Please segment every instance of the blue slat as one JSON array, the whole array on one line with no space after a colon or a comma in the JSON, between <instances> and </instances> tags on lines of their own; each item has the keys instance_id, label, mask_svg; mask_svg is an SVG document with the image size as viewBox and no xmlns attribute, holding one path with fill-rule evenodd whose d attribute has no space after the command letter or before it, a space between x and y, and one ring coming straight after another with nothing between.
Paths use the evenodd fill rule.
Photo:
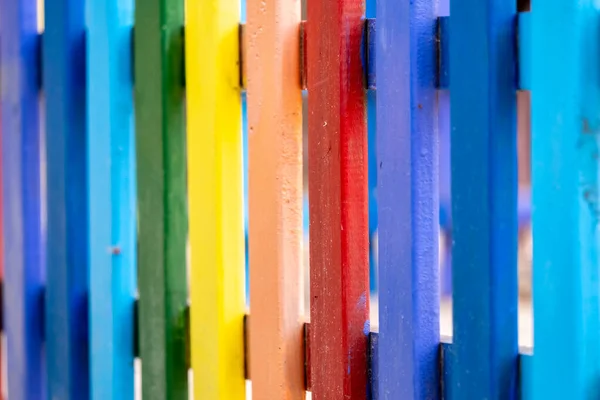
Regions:
<instances>
[{"instance_id":1,"label":"blue slat","mask_svg":"<svg viewBox=\"0 0 600 400\"><path fill-rule=\"evenodd\" d=\"M136 248L135 145L134 141L131 67L131 35L133 20L133 0L87 0L88 42L87 46L88 112L87 138L89 203L90 339L91 398L97 400L129 400L134 398L133 339L133 315L136 284Z\"/></svg>"},{"instance_id":2,"label":"blue slat","mask_svg":"<svg viewBox=\"0 0 600 400\"><path fill-rule=\"evenodd\" d=\"M531 387L533 399L600 399L600 309L600 280L598 266L598 165L600 122L600 61L599 57L600 7L597 1L587 0L579 1L546 0L534 3L532 14L532 190L534 245L533 266L534 320L534 350Z\"/></svg>"},{"instance_id":3,"label":"blue slat","mask_svg":"<svg viewBox=\"0 0 600 400\"><path fill-rule=\"evenodd\" d=\"M450 18L447 16L443 16L438 19L438 28L437 35L439 41L438 46L439 67L438 74L438 87L441 89L447 89L449 85L449 32Z\"/></svg>"},{"instance_id":4,"label":"blue slat","mask_svg":"<svg viewBox=\"0 0 600 400\"><path fill-rule=\"evenodd\" d=\"M81 400L89 399L88 336L88 233L86 170L86 154L85 25L84 2L80 0L45 0L45 31L43 39L43 77L46 100L47 207L48 213L46 316L46 342L48 373L48 393L50 399Z\"/></svg>"},{"instance_id":5,"label":"blue slat","mask_svg":"<svg viewBox=\"0 0 600 400\"><path fill-rule=\"evenodd\" d=\"M378 395L381 400L415 399L439 399L438 347L439 343L438 230L438 165L436 93L435 89L437 64L435 38L437 23L435 3L430 0L419 0L400 2L393 0L377 0L377 17L376 66L379 85L377 89L377 140L379 231L379 362Z\"/></svg>"},{"instance_id":6,"label":"blue slat","mask_svg":"<svg viewBox=\"0 0 600 400\"><path fill-rule=\"evenodd\" d=\"M11 400L36 400L44 398L42 349L43 293L43 255L40 192L40 139L38 93L38 44L36 0L0 0L1 71L2 145L4 256L4 327L8 342L8 363L7 374Z\"/></svg>"},{"instance_id":7,"label":"blue slat","mask_svg":"<svg viewBox=\"0 0 600 400\"><path fill-rule=\"evenodd\" d=\"M516 397L518 344L517 331L517 185L515 28L516 2L501 0L451 0L450 5L450 62L452 219L453 259L453 352L452 381L444 383L452 386L451 391L453 399L511 399Z\"/></svg>"},{"instance_id":8,"label":"blue slat","mask_svg":"<svg viewBox=\"0 0 600 400\"><path fill-rule=\"evenodd\" d=\"M519 68L518 72L519 86L519 90L530 90L531 86L531 57L532 53L531 42L531 12L520 12L518 15L518 46Z\"/></svg>"},{"instance_id":9,"label":"blue slat","mask_svg":"<svg viewBox=\"0 0 600 400\"><path fill-rule=\"evenodd\" d=\"M373 90L376 89L376 18L368 18L365 22L365 41L366 47L365 51L366 61L365 69L366 71L366 81L367 89ZM372 1L367 1L367 3L375 3ZM367 9L370 9L369 4L367 4ZM368 104L373 101L367 100Z\"/></svg>"}]
</instances>

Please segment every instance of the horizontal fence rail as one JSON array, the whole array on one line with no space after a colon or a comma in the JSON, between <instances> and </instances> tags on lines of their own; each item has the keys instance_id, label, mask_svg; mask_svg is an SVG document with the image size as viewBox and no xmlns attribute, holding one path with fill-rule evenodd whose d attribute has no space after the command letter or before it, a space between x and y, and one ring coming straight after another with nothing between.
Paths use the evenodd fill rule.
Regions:
<instances>
[{"instance_id":1,"label":"horizontal fence rail","mask_svg":"<svg viewBox=\"0 0 600 400\"><path fill-rule=\"evenodd\" d=\"M303 22L299 1L267 0L247 4L241 16L239 0L85 0L44 0L44 13L36 0L0 0L1 198L0 326L6 337L8 399L133 399L136 394L134 360L139 359L142 399L246 399L249 379L254 400L303 399L307 390L315 400L494 399L584 399L600 397L598 217L599 7L592 1L547 0L533 9L501 0L410 1L306 0L307 16ZM535 267L533 273L535 348L518 348L517 240L519 219L517 164L517 91L532 92L532 199ZM440 337L439 213L442 145L449 147L452 278L453 337ZM378 245L372 245L369 207L371 173L377 176ZM309 245L309 310L303 313L303 241ZM379 327L372 330L369 280L378 280ZM370 273L372 247L378 248L378 277ZM308 127L308 140L303 144L303 121ZM307 121L301 120L306 96Z\"/></svg>"}]
</instances>

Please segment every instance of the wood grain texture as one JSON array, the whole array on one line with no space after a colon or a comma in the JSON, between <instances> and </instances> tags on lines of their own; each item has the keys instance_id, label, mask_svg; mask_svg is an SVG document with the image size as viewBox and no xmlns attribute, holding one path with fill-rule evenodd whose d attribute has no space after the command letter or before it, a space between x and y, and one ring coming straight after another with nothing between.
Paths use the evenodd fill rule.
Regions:
<instances>
[{"instance_id":1,"label":"wood grain texture","mask_svg":"<svg viewBox=\"0 0 600 400\"><path fill-rule=\"evenodd\" d=\"M191 350L195 398L208 400L217 399L239 400L245 398L244 363L244 316L245 312L244 273L245 266L243 205L242 120L239 57L239 32L240 10L239 0L192 0L187 2L186 25L186 66L188 121L188 174L191 258Z\"/></svg>"},{"instance_id":2,"label":"wood grain texture","mask_svg":"<svg viewBox=\"0 0 600 400\"><path fill-rule=\"evenodd\" d=\"M43 38L43 76L46 110L47 209L46 308L45 321L48 382L48 398L73 399L81 400L89 398L88 281L88 231L86 118L85 15L84 3L78 0L45 0L45 30Z\"/></svg>"},{"instance_id":3,"label":"wood grain texture","mask_svg":"<svg viewBox=\"0 0 600 400\"><path fill-rule=\"evenodd\" d=\"M368 204L367 143L362 58L364 1L360 0L308 0L307 34L311 38L307 49L308 87L308 137L310 242L311 372L313 399L365 399L367 384L367 338L370 328L369 318L368 251Z\"/></svg>"},{"instance_id":4,"label":"wood grain texture","mask_svg":"<svg viewBox=\"0 0 600 400\"><path fill-rule=\"evenodd\" d=\"M438 164L436 74L436 36L437 22L435 1L417 0L400 4L392 0L378 0L377 5L377 77L380 83L377 92L377 136L379 239L379 361L378 393L380 399L436 399L440 398L438 349L439 344L438 209Z\"/></svg>"},{"instance_id":5,"label":"wood grain texture","mask_svg":"<svg viewBox=\"0 0 600 400\"><path fill-rule=\"evenodd\" d=\"M142 360L142 396L144 400L157 399L188 400L186 332L187 285L186 280L186 250L187 228L185 128L183 74L183 43L184 0L135 0L135 97L138 221L138 271L140 355Z\"/></svg>"},{"instance_id":6,"label":"wood grain texture","mask_svg":"<svg viewBox=\"0 0 600 400\"><path fill-rule=\"evenodd\" d=\"M251 315L250 320L250 338L252 397L256 400L280 399L284 400L305 399L304 385L303 330L301 310L302 292L302 167L302 97L300 83L300 0L267 0L263 3L247 2L246 53L249 142L249 220L250 294Z\"/></svg>"},{"instance_id":7,"label":"wood grain texture","mask_svg":"<svg viewBox=\"0 0 600 400\"><path fill-rule=\"evenodd\" d=\"M450 5L450 78L452 209L452 229L453 343L450 349L453 355L452 380L444 384L452 386L452 398L459 399L483 398L492 399L511 399L517 396L517 172L515 23L516 19L516 3L502 0L451 0Z\"/></svg>"},{"instance_id":8,"label":"wood grain texture","mask_svg":"<svg viewBox=\"0 0 600 400\"><path fill-rule=\"evenodd\" d=\"M87 110L88 114L87 147L88 163L90 282L90 361L91 399L132 400L134 395L133 340L134 305L136 289L137 224L136 220L135 155L131 61L131 35L133 20L133 0L88 0L88 12L87 76L88 88Z\"/></svg>"},{"instance_id":9,"label":"wood grain texture","mask_svg":"<svg viewBox=\"0 0 600 400\"><path fill-rule=\"evenodd\" d=\"M531 399L566 398L594 399L600 397L600 343L597 338L600 327L600 294L598 262L598 151L598 134L600 130L600 87L598 41L600 4L593 1L568 2L549 0L532 4L531 20L532 155L533 263L534 351L531 382L523 382L532 386ZM562 27L558 30L549 28L558 24Z\"/></svg>"},{"instance_id":10,"label":"wood grain texture","mask_svg":"<svg viewBox=\"0 0 600 400\"><path fill-rule=\"evenodd\" d=\"M35 0L0 0L0 31L1 107L4 111L2 118L2 169L4 250L3 254L4 272L4 332L10 344L7 348L7 383L12 399L18 400L41 399L46 392L42 379L44 374L42 355L43 309L41 298L43 291L43 254L40 183L40 135L38 86L39 68L38 57L37 4Z\"/></svg>"}]
</instances>

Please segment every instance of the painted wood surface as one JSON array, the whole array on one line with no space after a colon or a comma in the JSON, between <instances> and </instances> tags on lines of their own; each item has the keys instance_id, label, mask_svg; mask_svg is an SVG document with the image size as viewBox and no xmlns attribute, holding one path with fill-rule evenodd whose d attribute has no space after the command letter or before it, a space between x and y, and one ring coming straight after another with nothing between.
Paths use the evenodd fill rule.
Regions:
<instances>
[{"instance_id":1,"label":"painted wood surface","mask_svg":"<svg viewBox=\"0 0 600 400\"><path fill-rule=\"evenodd\" d=\"M531 382L524 382L532 385L531 399L566 398L592 399L600 396L598 381L600 374L600 344L597 333L600 329L598 251L598 133L600 129L600 87L598 41L600 5L593 1L566 2L555 0L533 3L531 18L532 48L531 94L532 108L533 253L534 351Z\"/></svg>"},{"instance_id":2,"label":"painted wood surface","mask_svg":"<svg viewBox=\"0 0 600 400\"><path fill-rule=\"evenodd\" d=\"M302 291L302 207L303 193L302 170L302 97L300 83L300 0L266 0L266 3L248 2L245 49L249 138L249 199L250 315L250 368L252 383L252 398L256 400L285 399L304 399L304 362L301 302L304 298Z\"/></svg>"},{"instance_id":3,"label":"painted wood surface","mask_svg":"<svg viewBox=\"0 0 600 400\"><path fill-rule=\"evenodd\" d=\"M194 374L194 394L197 399L245 399L244 362L244 319L245 309L244 270L245 266L243 205L242 122L239 47L240 0L218 0L200 1L188 1L186 17L186 57L188 120L188 180L190 213L191 273L191 309L192 367Z\"/></svg>"},{"instance_id":4,"label":"painted wood surface","mask_svg":"<svg viewBox=\"0 0 600 400\"><path fill-rule=\"evenodd\" d=\"M4 293L4 243L3 214L3 205L2 207L3 199L2 176L2 145L1 134L2 130L1 111L1 92L0 95L0 327L2 328L2 332L5 332L4 323L4 315L3 311L5 298ZM3 373L0 376L0 399L4 390L4 385L7 385L4 381ZM0 360L4 360L3 351L2 346L0 346ZM0 65L0 83L1 81L1 63ZM0 52L0 61L2 58ZM0 372L3 372L1 369ZM0 47L1 49L1 42Z\"/></svg>"},{"instance_id":5,"label":"painted wood surface","mask_svg":"<svg viewBox=\"0 0 600 400\"><path fill-rule=\"evenodd\" d=\"M311 360L310 364L313 399L365 399L367 387L367 338L370 328L369 318L368 249L368 202L367 145L364 78L361 53L363 42L363 15L365 6L363 0L307 0L307 34L311 38L307 49L308 87L308 119L310 248Z\"/></svg>"},{"instance_id":6,"label":"painted wood surface","mask_svg":"<svg viewBox=\"0 0 600 400\"><path fill-rule=\"evenodd\" d=\"M379 233L379 318L378 387L379 399L439 399L439 365L438 358L439 336L438 216L438 169L436 67L436 35L437 23L435 2L428 0L417 0L400 4L391 0L378 0L377 5L377 77L380 84L377 90L377 138Z\"/></svg>"},{"instance_id":7,"label":"painted wood surface","mask_svg":"<svg viewBox=\"0 0 600 400\"><path fill-rule=\"evenodd\" d=\"M4 111L2 119L2 166L4 250L3 254L4 270L4 332L10 345L7 349L7 383L13 400L43 399L46 392L43 382L44 369L42 357L43 317L43 252L40 191L40 168L39 83L39 46L37 26L37 5L35 0L1 0L0 5L0 31L1 107Z\"/></svg>"},{"instance_id":8,"label":"painted wood surface","mask_svg":"<svg viewBox=\"0 0 600 400\"><path fill-rule=\"evenodd\" d=\"M185 129L183 76L184 68L183 45L184 0L137 0L135 6L135 39L134 47L136 142L138 217L138 271L140 356L142 360L142 396L144 400L158 399L188 399L186 332L187 285L186 280L186 253L187 223Z\"/></svg>"},{"instance_id":9,"label":"painted wood surface","mask_svg":"<svg viewBox=\"0 0 600 400\"><path fill-rule=\"evenodd\" d=\"M453 309L452 380L444 384L451 386L451 399L468 399L473 398L506 399L516 398L517 371L517 171L515 26L516 14L516 3L502 0L451 0L450 5L450 66L452 210L452 265Z\"/></svg>"},{"instance_id":10,"label":"painted wood surface","mask_svg":"<svg viewBox=\"0 0 600 400\"><path fill-rule=\"evenodd\" d=\"M136 292L136 267L137 245L136 238L135 157L131 60L131 35L133 20L133 0L88 0L87 72L88 92L87 110L88 114L87 139L88 171L90 290L90 363L91 399L132 400L134 395L133 342L134 303Z\"/></svg>"},{"instance_id":11,"label":"painted wood surface","mask_svg":"<svg viewBox=\"0 0 600 400\"><path fill-rule=\"evenodd\" d=\"M78 0L45 0L45 28L43 40L43 77L46 111L46 158L47 206L46 311L45 316L48 398L73 399L83 400L89 398L88 283L88 239L87 202L86 123L85 14L84 3Z\"/></svg>"}]
</instances>

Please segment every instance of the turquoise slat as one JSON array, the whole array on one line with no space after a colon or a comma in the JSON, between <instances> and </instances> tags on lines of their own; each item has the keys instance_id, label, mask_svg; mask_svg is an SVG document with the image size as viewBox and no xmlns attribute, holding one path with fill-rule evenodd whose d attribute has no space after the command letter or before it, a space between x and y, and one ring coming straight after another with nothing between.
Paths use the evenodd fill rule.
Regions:
<instances>
[{"instance_id":1,"label":"turquoise slat","mask_svg":"<svg viewBox=\"0 0 600 400\"><path fill-rule=\"evenodd\" d=\"M95 400L130 400L134 397L133 339L134 307L136 284L136 242L135 149L133 119L131 36L133 21L133 0L88 0L87 8L88 38L87 46L88 120L87 132L88 176L90 288L90 384L91 398Z\"/></svg>"},{"instance_id":2,"label":"turquoise slat","mask_svg":"<svg viewBox=\"0 0 600 400\"><path fill-rule=\"evenodd\" d=\"M531 19L532 46L532 167L533 241L534 349L530 382L524 383L531 386L531 399L600 399L600 326L599 322L600 284L598 269L598 161L599 157L598 136L600 132L600 62L598 53L600 49L600 2L593 0L566 1L562 0L544 0L533 3Z\"/></svg>"}]
</instances>

